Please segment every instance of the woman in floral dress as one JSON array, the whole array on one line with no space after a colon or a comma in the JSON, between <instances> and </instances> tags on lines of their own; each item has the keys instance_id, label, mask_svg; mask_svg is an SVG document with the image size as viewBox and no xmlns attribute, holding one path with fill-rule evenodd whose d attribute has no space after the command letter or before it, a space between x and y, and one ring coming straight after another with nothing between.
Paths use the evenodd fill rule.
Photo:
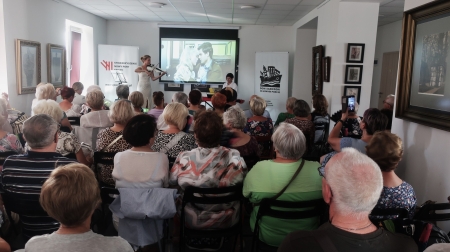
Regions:
<instances>
[{"instance_id":1,"label":"woman in floral dress","mask_svg":"<svg viewBox=\"0 0 450 252\"><path fill-rule=\"evenodd\" d=\"M250 101L250 109L254 115L247 119L247 123L243 130L243 132L251 136L271 136L273 132L273 124L271 119L263 116L266 106L266 101L261 97L257 96L253 96ZM271 143L269 141L260 143L258 145L263 156L268 156L268 151L269 153Z\"/></svg>"}]
</instances>

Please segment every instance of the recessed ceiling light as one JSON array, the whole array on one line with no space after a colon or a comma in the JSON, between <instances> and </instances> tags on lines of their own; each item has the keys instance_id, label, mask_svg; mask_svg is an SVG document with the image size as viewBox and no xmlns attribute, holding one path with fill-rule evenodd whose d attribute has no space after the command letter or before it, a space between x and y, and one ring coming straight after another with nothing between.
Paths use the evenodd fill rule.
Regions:
<instances>
[{"instance_id":1,"label":"recessed ceiling light","mask_svg":"<svg viewBox=\"0 0 450 252\"><path fill-rule=\"evenodd\" d=\"M155 2L151 2L147 4L149 5L149 6L153 8L161 8L167 4Z\"/></svg>"},{"instance_id":2,"label":"recessed ceiling light","mask_svg":"<svg viewBox=\"0 0 450 252\"><path fill-rule=\"evenodd\" d=\"M252 9L259 8L257 6L249 5L244 5L239 8L244 9Z\"/></svg>"}]
</instances>

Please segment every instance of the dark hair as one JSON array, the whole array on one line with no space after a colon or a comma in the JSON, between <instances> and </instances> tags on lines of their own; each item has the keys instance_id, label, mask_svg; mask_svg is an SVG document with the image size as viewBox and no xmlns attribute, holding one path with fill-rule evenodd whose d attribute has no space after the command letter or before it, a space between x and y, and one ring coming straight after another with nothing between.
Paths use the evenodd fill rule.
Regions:
<instances>
[{"instance_id":1,"label":"dark hair","mask_svg":"<svg viewBox=\"0 0 450 252\"><path fill-rule=\"evenodd\" d=\"M302 117L307 117L310 115L311 111L310 107L306 101L302 100L297 100L294 105L293 111L295 116Z\"/></svg>"},{"instance_id":2,"label":"dark hair","mask_svg":"<svg viewBox=\"0 0 450 252\"><path fill-rule=\"evenodd\" d=\"M156 91L158 92L153 92L153 101L155 105L159 106L164 100L164 93L160 91Z\"/></svg>"},{"instance_id":3,"label":"dark hair","mask_svg":"<svg viewBox=\"0 0 450 252\"><path fill-rule=\"evenodd\" d=\"M229 77L234 79L234 75L232 73L228 73L226 76L227 79Z\"/></svg>"},{"instance_id":4,"label":"dark hair","mask_svg":"<svg viewBox=\"0 0 450 252\"><path fill-rule=\"evenodd\" d=\"M389 109L382 109L380 110L382 114L383 114L387 117L388 121L386 128L387 130L391 130L392 126L392 123L393 111Z\"/></svg>"},{"instance_id":5,"label":"dark hair","mask_svg":"<svg viewBox=\"0 0 450 252\"><path fill-rule=\"evenodd\" d=\"M189 96L189 102L193 105L199 105L202 101L202 95L201 91L197 89L194 89L190 91Z\"/></svg>"},{"instance_id":6,"label":"dark hair","mask_svg":"<svg viewBox=\"0 0 450 252\"><path fill-rule=\"evenodd\" d=\"M134 147L139 147L144 146L149 144L150 139L154 137L156 129L156 121L154 117L150 115L144 114L140 114L131 118L127 123L123 131L123 137L128 143Z\"/></svg>"},{"instance_id":7,"label":"dark hair","mask_svg":"<svg viewBox=\"0 0 450 252\"><path fill-rule=\"evenodd\" d=\"M226 96L226 99L227 103L234 101L233 100L233 96L232 91L225 89L223 89L218 92Z\"/></svg>"},{"instance_id":8,"label":"dark hair","mask_svg":"<svg viewBox=\"0 0 450 252\"><path fill-rule=\"evenodd\" d=\"M226 96L220 93L216 93L212 96L211 101L211 102L214 108L217 109L224 109L227 102L227 100Z\"/></svg>"},{"instance_id":9,"label":"dark hair","mask_svg":"<svg viewBox=\"0 0 450 252\"><path fill-rule=\"evenodd\" d=\"M386 115L382 114L380 110L376 108L369 108L364 112L363 119L364 124L365 122L365 127L367 134L372 135L376 132L379 131L385 131L388 123L388 119Z\"/></svg>"},{"instance_id":10,"label":"dark hair","mask_svg":"<svg viewBox=\"0 0 450 252\"><path fill-rule=\"evenodd\" d=\"M61 96L63 99L67 99L75 95L75 93L74 89L66 86L61 89Z\"/></svg>"},{"instance_id":11,"label":"dark hair","mask_svg":"<svg viewBox=\"0 0 450 252\"><path fill-rule=\"evenodd\" d=\"M323 116L327 115L328 105L329 107L327 100L325 96L321 94L317 94L313 96L313 107L317 113Z\"/></svg>"},{"instance_id":12,"label":"dark hair","mask_svg":"<svg viewBox=\"0 0 450 252\"><path fill-rule=\"evenodd\" d=\"M212 59L213 54L213 50L212 45L210 42L206 42L204 43L198 47L198 50L202 50L204 54L205 53L209 53L210 58Z\"/></svg>"},{"instance_id":13,"label":"dark hair","mask_svg":"<svg viewBox=\"0 0 450 252\"><path fill-rule=\"evenodd\" d=\"M194 126L194 131L196 138L197 142L200 147L209 148L217 147L219 144L221 139L221 135L223 128L223 123L222 119L218 114L213 111L202 111L204 112L197 113Z\"/></svg>"}]
</instances>

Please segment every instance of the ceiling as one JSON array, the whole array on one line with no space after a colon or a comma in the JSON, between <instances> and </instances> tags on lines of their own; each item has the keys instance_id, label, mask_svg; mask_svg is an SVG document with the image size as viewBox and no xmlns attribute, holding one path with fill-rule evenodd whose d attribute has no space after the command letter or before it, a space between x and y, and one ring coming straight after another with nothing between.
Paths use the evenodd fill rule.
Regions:
<instances>
[{"instance_id":1,"label":"ceiling","mask_svg":"<svg viewBox=\"0 0 450 252\"><path fill-rule=\"evenodd\" d=\"M91 13L109 20L141 21L162 22L193 23L248 25L261 25L290 26L296 23L300 19L327 0L53 0L64 2ZM379 25L383 25L403 19L402 18L404 0L371 0L376 2L380 2ZM161 8L156 8L149 6L153 2L166 4ZM245 5L252 5L258 7L254 9L240 9Z\"/></svg>"}]
</instances>

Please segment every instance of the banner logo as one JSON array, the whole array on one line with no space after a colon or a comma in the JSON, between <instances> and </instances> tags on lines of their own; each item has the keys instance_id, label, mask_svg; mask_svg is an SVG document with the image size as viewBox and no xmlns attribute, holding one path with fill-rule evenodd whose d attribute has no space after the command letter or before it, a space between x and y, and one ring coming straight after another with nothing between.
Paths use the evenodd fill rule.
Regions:
<instances>
[{"instance_id":1,"label":"banner logo","mask_svg":"<svg viewBox=\"0 0 450 252\"><path fill-rule=\"evenodd\" d=\"M104 61L100 62L103 67L108 71L113 70L113 67L114 65L112 61L108 61L102 60Z\"/></svg>"}]
</instances>

